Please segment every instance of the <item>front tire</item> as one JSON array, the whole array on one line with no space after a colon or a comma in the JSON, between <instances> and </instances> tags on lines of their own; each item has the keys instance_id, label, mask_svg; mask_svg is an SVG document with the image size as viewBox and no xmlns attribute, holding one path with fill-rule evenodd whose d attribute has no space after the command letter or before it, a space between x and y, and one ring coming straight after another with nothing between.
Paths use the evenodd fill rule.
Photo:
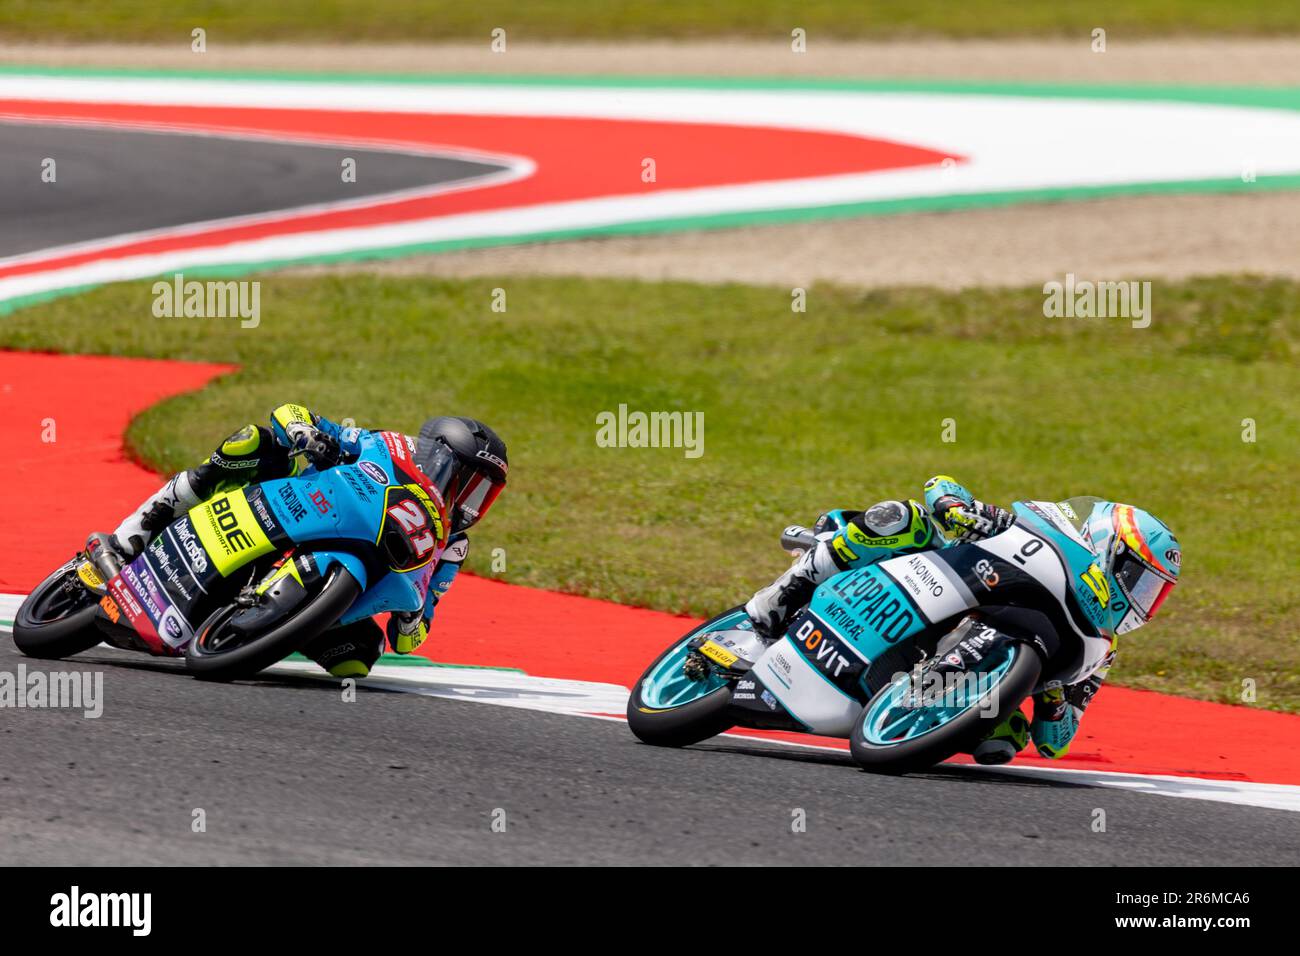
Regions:
<instances>
[{"instance_id":1,"label":"front tire","mask_svg":"<svg viewBox=\"0 0 1300 956\"><path fill-rule=\"evenodd\" d=\"M686 644L699 633L727 629L745 619L743 608L734 608L697 627L660 654L632 687L627 708L627 723L636 737L647 744L666 747L684 747L728 731L735 723L730 710L732 685L713 674L701 681L690 681L679 673L687 652Z\"/></svg>"},{"instance_id":2,"label":"front tire","mask_svg":"<svg viewBox=\"0 0 1300 956\"><path fill-rule=\"evenodd\" d=\"M909 708L902 706L902 698L910 692L910 682L890 683L873 696L854 723L850 738L850 748L854 760L863 770L897 774L926 769L972 747L1017 709L1038 683L1042 667L1042 660L1028 644L1010 641L1005 647L1011 661L1001 663L994 685L954 706L932 704ZM981 706L995 690L997 707L992 711L985 711ZM925 707L932 708L930 713L922 712ZM946 707L952 714L941 713Z\"/></svg>"},{"instance_id":3,"label":"front tire","mask_svg":"<svg viewBox=\"0 0 1300 956\"><path fill-rule=\"evenodd\" d=\"M75 588L67 586L69 576L75 576L75 561L52 573L28 595L16 612L13 630L14 644L24 656L40 659L57 660L85 651L100 643L101 635L94 622L98 609L98 598L78 583Z\"/></svg>"},{"instance_id":4,"label":"front tire","mask_svg":"<svg viewBox=\"0 0 1300 956\"><path fill-rule=\"evenodd\" d=\"M285 619L273 625L264 633L250 638L236 633L229 625L239 608L233 605L225 606L209 616L197 630L186 650L187 671L200 680L227 681L250 677L305 646L309 641L337 622L361 594L361 585L341 565L330 572L320 590Z\"/></svg>"}]
</instances>

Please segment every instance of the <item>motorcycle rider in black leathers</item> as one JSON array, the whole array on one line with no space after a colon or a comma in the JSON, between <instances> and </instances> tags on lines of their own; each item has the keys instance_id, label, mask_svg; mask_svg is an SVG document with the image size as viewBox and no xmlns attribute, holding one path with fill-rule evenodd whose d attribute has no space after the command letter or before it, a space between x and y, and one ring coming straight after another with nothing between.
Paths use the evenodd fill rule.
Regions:
<instances>
[{"instance_id":1,"label":"motorcycle rider in black leathers","mask_svg":"<svg viewBox=\"0 0 1300 956\"><path fill-rule=\"evenodd\" d=\"M356 454L361 429L335 424L297 403L280 405L271 413L269 425L249 424L226 439L202 464L172 476L161 488L133 510L112 534L91 534L86 550L94 562L110 572L140 553L152 537L179 516L221 490L299 474L306 466L308 457L320 469L348 460ZM491 428L473 419L445 416L427 419L415 440L415 461L447 502L452 532L431 579L423 611L391 614L387 629L388 643L396 653L409 654L425 642L437 603L450 587L468 552L468 529L485 515L506 483L507 463L506 445ZM383 652L385 634L371 618L329 629L304 648L304 652L334 676L364 677Z\"/></svg>"}]
</instances>

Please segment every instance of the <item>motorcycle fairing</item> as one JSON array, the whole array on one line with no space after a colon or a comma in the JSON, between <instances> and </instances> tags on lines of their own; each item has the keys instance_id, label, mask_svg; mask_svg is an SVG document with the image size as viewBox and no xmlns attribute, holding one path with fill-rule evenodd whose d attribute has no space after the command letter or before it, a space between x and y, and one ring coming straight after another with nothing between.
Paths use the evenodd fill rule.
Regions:
<instances>
[{"instance_id":1,"label":"motorcycle fairing","mask_svg":"<svg viewBox=\"0 0 1300 956\"><path fill-rule=\"evenodd\" d=\"M174 521L108 583L104 626L107 631L119 630L118 619L124 617L151 653L166 655L180 654L193 635L192 621L201 602L216 590L230 591L225 582L265 555L292 550L311 559L322 576L335 564L342 564L364 588L362 596L341 620L342 624L388 610L414 611L423 608L433 569L448 539L445 512L411 462L409 444L393 433L363 434L357 461L320 471L310 467L298 475L219 493ZM418 501L435 540L415 567L390 571L373 554L384 524L386 493L391 486L401 488L401 499Z\"/></svg>"},{"instance_id":2,"label":"motorcycle fairing","mask_svg":"<svg viewBox=\"0 0 1300 956\"><path fill-rule=\"evenodd\" d=\"M199 602L224 579L257 558L289 544L289 536L267 506L263 488L256 486L219 493L174 521L108 584L109 596L153 653L166 655L179 654L193 637L191 613Z\"/></svg>"},{"instance_id":3,"label":"motorcycle fairing","mask_svg":"<svg viewBox=\"0 0 1300 956\"><path fill-rule=\"evenodd\" d=\"M1059 627L1076 634L1079 651L1056 676L1068 682L1090 674L1110 650L1110 639L1084 610L1083 596L1096 594L1086 581L1096 557L1076 531L1062 529L1040 510L1019 504L1017 525L981 542L960 542L943 549L903 555L839 574L817 588L806 612L795 619L789 631L760 659L753 672L793 717L816 733L845 736L863 704L888 676L872 671L875 661L894 669L907 659L889 653L928 632L938 633L976 607L1005 605L1043 608L1051 612Z\"/></svg>"},{"instance_id":4,"label":"motorcycle fairing","mask_svg":"<svg viewBox=\"0 0 1300 956\"><path fill-rule=\"evenodd\" d=\"M964 614L978 604L969 588L943 559L944 552L932 551L907 554L838 574L818 587L807 610L795 619L786 635L774 644L754 668L754 673L790 714L812 732L846 737L855 718L882 678L871 670L877 660L891 668L907 662L895 650L924 631Z\"/></svg>"},{"instance_id":5,"label":"motorcycle fairing","mask_svg":"<svg viewBox=\"0 0 1300 956\"><path fill-rule=\"evenodd\" d=\"M1009 531L976 544L982 550L1014 560L1016 552L1026 547L1026 538L1036 538L1047 546L1027 560L1032 564L1020 564L1052 594L1055 608L1060 610L1059 618L1079 639L1077 653L1069 660L1055 662L1059 668L1050 676L1065 683L1074 683L1092 674L1112 648L1112 636L1108 623L1111 614L1125 610L1128 603L1109 584L1096 552L1062 512L1062 520L1054 520L1053 510L1062 510L1048 502L1018 501L1012 507L1018 522Z\"/></svg>"},{"instance_id":6,"label":"motorcycle fairing","mask_svg":"<svg viewBox=\"0 0 1300 956\"><path fill-rule=\"evenodd\" d=\"M163 587L145 558L143 554L125 567L109 582L107 599L127 620L152 653L161 654L175 654L193 635L192 628L172 602L167 598ZM105 606L106 612L111 616L113 610Z\"/></svg>"}]
</instances>

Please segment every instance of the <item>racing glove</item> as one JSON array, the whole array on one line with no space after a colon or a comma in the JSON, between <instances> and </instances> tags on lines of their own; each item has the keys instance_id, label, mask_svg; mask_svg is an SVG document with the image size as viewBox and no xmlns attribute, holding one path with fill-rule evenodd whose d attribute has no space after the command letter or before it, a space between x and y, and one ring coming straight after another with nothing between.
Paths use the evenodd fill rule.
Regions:
<instances>
[{"instance_id":1,"label":"racing glove","mask_svg":"<svg viewBox=\"0 0 1300 956\"><path fill-rule=\"evenodd\" d=\"M1014 522L1014 514L994 505L980 502L966 489L949 476L939 475L931 478L924 485L927 506L935 519L945 531L959 541L980 540L998 534L1010 527Z\"/></svg>"},{"instance_id":2,"label":"racing glove","mask_svg":"<svg viewBox=\"0 0 1300 956\"><path fill-rule=\"evenodd\" d=\"M339 443L331 436L310 423L295 421L285 426L284 430L290 442L291 453L302 453L319 468L332 466L339 463L341 456Z\"/></svg>"}]
</instances>

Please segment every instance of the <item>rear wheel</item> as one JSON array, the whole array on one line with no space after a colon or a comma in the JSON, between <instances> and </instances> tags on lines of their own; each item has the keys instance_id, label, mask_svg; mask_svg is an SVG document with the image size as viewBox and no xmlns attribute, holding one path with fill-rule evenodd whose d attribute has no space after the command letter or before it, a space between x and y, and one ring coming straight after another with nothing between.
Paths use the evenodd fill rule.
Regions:
<instances>
[{"instance_id":1,"label":"rear wheel","mask_svg":"<svg viewBox=\"0 0 1300 956\"><path fill-rule=\"evenodd\" d=\"M89 649L101 642L101 635L94 622L98 607L98 597L82 585L76 574L76 561L66 564L41 582L21 604L15 616L13 635L16 648L26 656L43 659L60 659Z\"/></svg>"},{"instance_id":2,"label":"rear wheel","mask_svg":"<svg viewBox=\"0 0 1300 956\"><path fill-rule=\"evenodd\" d=\"M263 632L250 634L239 626L238 616L244 609L237 605L228 605L211 614L197 630L186 650L187 670L197 678L216 681L228 681L252 676L305 646L312 639L337 622L361 594L362 588L353 576L339 565L328 573L321 588L288 616L273 623Z\"/></svg>"},{"instance_id":3,"label":"rear wheel","mask_svg":"<svg viewBox=\"0 0 1300 956\"><path fill-rule=\"evenodd\" d=\"M890 773L903 773L927 768L971 747L1017 709L1038 682L1042 664L1037 652L1024 643L1009 641L985 658L972 673L978 680L956 685L950 690L937 693L934 700L919 700L911 679L895 681L872 697L853 726L850 738L852 757L865 770Z\"/></svg>"},{"instance_id":4,"label":"rear wheel","mask_svg":"<svg viewBox=\"0 0 1300 956\"><path fill-rule=\"evenodd\" d=\"M696 743L730 729L734 724L730 709L732 684L709 668L701 679L692 679L685 674L684 664L691 650L687 645L696 635L710 631L730 629L745 620L744 608L735 608L716 617L696 628L659 655L631 689L627 712L628 727L643 742L659 746L680 747Z\"/></svg>"}]
</instances>

